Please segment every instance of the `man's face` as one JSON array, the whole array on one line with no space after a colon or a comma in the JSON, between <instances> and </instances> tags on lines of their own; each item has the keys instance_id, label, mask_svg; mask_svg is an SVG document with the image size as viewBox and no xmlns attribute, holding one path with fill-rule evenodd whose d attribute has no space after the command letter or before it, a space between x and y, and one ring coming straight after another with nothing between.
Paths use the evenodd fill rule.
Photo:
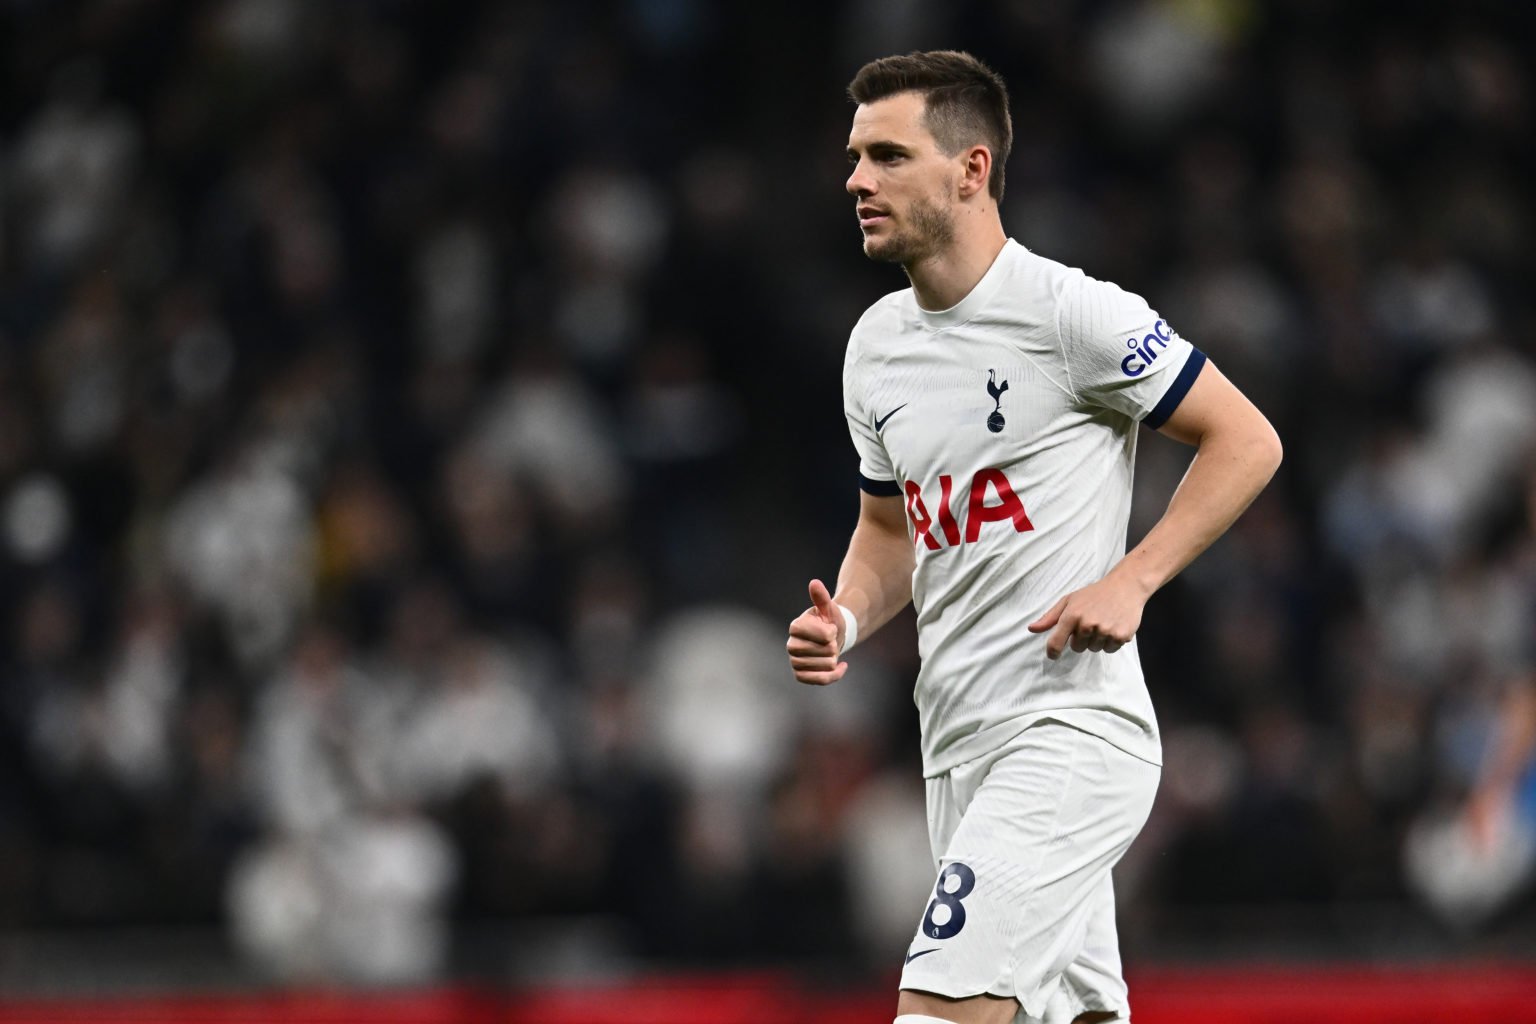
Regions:
<instances>
[{"instance_id":1,"label":"man's face","mask_svg":"<svg viewBox=\"0 0 1536 1024\"><path fill-rule=\"evenodd\" d=\"M871 259L909 265L937 255L953 241L954 232L955 181L959 169L955 158L943 154L923 121L926 100L919 92L905 92L857 106L848 143L848 157L854 168L844 187L857 199L856 209L864 239L864 251Z\"/></svg>"}]
</instances>

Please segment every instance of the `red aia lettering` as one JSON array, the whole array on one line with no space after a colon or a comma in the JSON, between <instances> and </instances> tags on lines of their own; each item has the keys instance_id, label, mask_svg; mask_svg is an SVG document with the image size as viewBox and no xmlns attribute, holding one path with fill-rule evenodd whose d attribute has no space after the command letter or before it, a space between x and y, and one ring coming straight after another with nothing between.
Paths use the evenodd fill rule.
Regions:
<instances>
[{"instance_id":1,"label":"red aia lettering","mask_svg":"<svg viewBox=\"0 0 1536 1024\"><path fill-rule=\"evenodd\" d=\"M940 475L941 497L939 515L940 523L949 546L957 546L960 542L960 531L952 513L951 504L952 477L947 475Z\"/></svg>"},{"instance_id":2,"label":"red aia lettering","mask_svg":"<svg viewBox=\"0 0 1536 1024\"><path fill-rule=\"evenodd\" d=\"M929 531L932 523L932 519L922 501L920 487L916 482L909 480L905 483L908 516L914 527L914 546L920 538L932 550L939 550L941 546Z\"/></svg>"},{"instance_id":3,"label":"red aia lettering","mask_svg":"<svg viewBox=\"0 0 1536 1024\"><path fill-rule=\"evenodd\" d=\"M974 542L978 539L982 523L1012 520L1017 532L1025 532L1033 530L1022 503L1016 495L1003 472L996 468L979 470L972 479L966 528L966 542ZM986 490L989 484L994 488L1001 503L993 506L984 505Z\"/></svg>"},{"instance_id":4,"label":"red aia lettering","mask_svg":"<svg viewBox=\"0 0 1536 1024\"><path fill-rule=\"evenodd\" d=\"M1005 474L1000 469L991 468L977 471L970 484L963 541L970 543L977 542L983 523L1011 521L1017 532L1029 532L1034 528L1026 513L1022 502L1013 490ZM914 544L922 543L930 550L939 550L944 546L932 532L934 517L929 513L923 500L920 485L908 479L904 484L907 514L913 526ZM953 547L961 544L961 531L951 508L953 477L941 474L939 481L941 491L937 520L947 545ZM988 488L996 495L997 503L987 504Z\"/></svg>"}]
</instances>

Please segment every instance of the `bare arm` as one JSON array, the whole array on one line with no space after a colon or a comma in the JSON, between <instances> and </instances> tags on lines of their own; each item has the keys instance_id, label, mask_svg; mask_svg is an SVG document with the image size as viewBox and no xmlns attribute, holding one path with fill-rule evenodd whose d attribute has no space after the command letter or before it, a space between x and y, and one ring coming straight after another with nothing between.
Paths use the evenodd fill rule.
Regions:
<instances>
[{"instance_id":1,"label":"bare arm","mask_svg":"<svg viewBox=\"0 0 1536 1024\"><path fill-rule=\"evenodd\" d=\"M791 623L786 648L797 680L822 686L839 680L846 670L848 663L837 661L847 629L838 605L846 607L858 621L860 638L867 637L897 614L911 599L911 577L916 557L907 533L903 503L901 497L877 497L861 492L860 516L839 573L835 603L820 580L812 580L809 588L812 605Z\"/></svg>"},{"instance_id":2,"label":"bare arm","mask_svg":"<svg viewBox=\"0 0 1536 1024\"><path fill-rule=\"evenodd\" d=\"M1494 844L1509 819L1523 775L1536 751L1536 675L1529 675L1515 682L1504 698L1492 743L1485 758L1480 775L1468 795L1464 816L1474 835L1487 848Z\"/></svg>"},{"instance_id":3,"label":"bare arm","mask_svg":"<svg viewBox=\"0 0 1536 1024\"><path fill-rule=\"evenodd\" d=\"M1504 788L1511 791L1519 784L1522 775L1536 751L1536 674L1518 681L1506 696L1501 709L1500 726L1497 739L1484 766L1482 785Z\"/></svg>"},{"instance_id":4,"label":"bare arm","mask_svg":"<svg viewBox=\"0 0 1536 1024\"><path fill-rule=\"evenodd\" d=\"M1130 640L1139 627L1145 602L1230 527L1272 477L1283 456L1280 441L1266 418L1214 365L1208 363L1160 432L1197 448L1195 457L1159 522L1101 581L1067 595L1028 628L1034 632L1053 630L1046 647L1049 658L1057 658L1070 641L1072 649L1112 652Z\"/></svg>"}]
</instances>

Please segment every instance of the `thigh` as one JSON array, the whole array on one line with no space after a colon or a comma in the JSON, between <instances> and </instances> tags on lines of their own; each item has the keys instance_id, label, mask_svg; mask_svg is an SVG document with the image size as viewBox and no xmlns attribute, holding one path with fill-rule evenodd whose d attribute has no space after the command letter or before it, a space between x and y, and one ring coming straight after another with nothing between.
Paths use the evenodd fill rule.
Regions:
<instances>
[{"instance_id":1,"label":"thigh","mask_svg":"<svg viewBox=\"0 0 1536 1024\"><path fill-rule=\"evenodd\" d=\"M1058 723L1045 722L1024 731L993 761L942 854L940 872L904 967L901 987L956 998L985 994L1015 997L1033 1017L1041 1015L1063 972L1083 950L1100 885L1146 819L1159 770L1097 738Z\"/></svg>"}]
</instances>

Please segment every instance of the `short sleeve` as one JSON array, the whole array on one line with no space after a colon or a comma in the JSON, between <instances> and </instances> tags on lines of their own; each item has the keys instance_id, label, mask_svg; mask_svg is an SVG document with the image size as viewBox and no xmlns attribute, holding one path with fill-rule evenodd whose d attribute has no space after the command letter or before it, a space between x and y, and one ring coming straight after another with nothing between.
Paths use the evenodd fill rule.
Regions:
<instances>
[{"instance_id":1,"label":"short sleeve","mask_svg":"<svg viewBox=\"0 0 1536 1024\"><path fill-rule=\"evenodd\" d=\"M851 439L859 457L859 485L862 490L874 496L896 496L901 493L889 456L860 397L857 350L857 339L850 339L843 372L844 409Z\"/></svg>"},{"instance_id":2,"label":"short sleeve","mask_svg":"<svg viewBox=\"0 0 1536 1024\"><path fill-rule=\"evenodd\" d=\"M1073 390L1080 399L1112 409L1156 429L1163 424L1185 396L1206 361L1206 356L1184 339L1139 296L1113 285L1075 273L1064 285L1058 299L1057 324Z\"/></svg>"}]
</instances>

